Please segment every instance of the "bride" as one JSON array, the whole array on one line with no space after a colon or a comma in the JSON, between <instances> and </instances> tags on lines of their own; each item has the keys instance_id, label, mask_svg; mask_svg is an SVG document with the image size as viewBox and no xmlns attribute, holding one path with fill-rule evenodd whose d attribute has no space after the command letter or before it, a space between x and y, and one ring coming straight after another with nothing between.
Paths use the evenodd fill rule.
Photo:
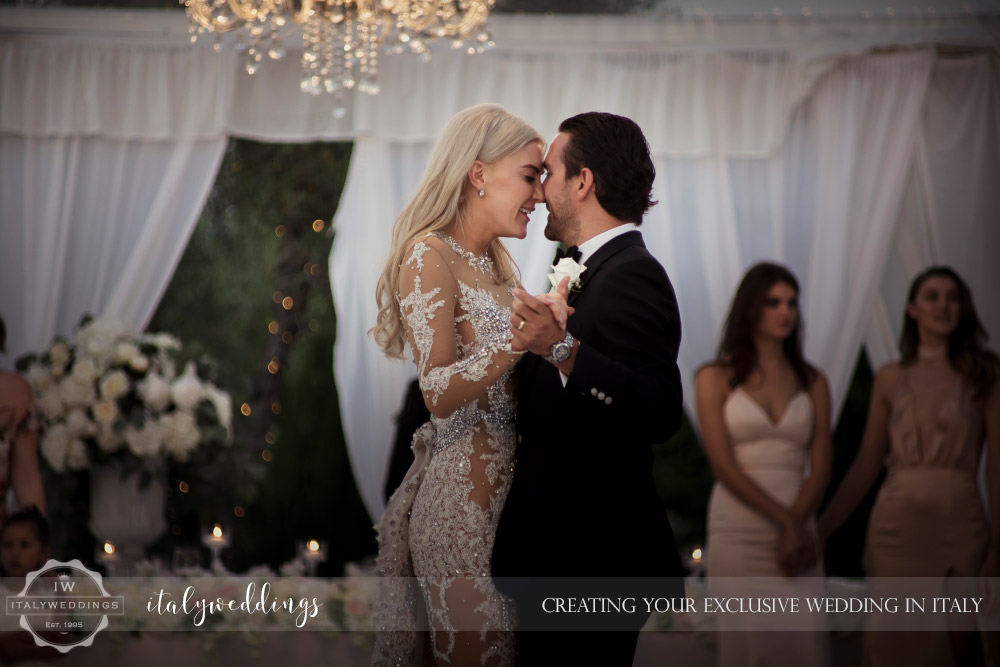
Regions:
<instances>
[{"instance_id":1,"label":"bride","mask_svg":"<svg viewBox=\"0 0 1000 667\"><path fill-rule=\"evenodd\" d=\"M525 238L530 213L543 199L541 182L544 142L533 128L497 105L483 104L461 111L449 122L434 149L415 195L395 221L391 251L377 287L378 317L373 336L389 357L401 357L406 343L411 347L423 396L432 417L413 437L415 461L377 526L379 583L373 615L377 637L373 665L412 665L432 658L440 665L511 665L514 659L514 604L495 589L489 575L496 526L510 485L515 441L511 372L524 351L513 348L509 326L512 289L519 286L514 264L500 237ZM563 298L552 296L548 302L564 327L568 311ZM430 627L430 641L424 642L423 627ZM414 576L420 591L411 589Z\"/></svg>"}]
</instances>

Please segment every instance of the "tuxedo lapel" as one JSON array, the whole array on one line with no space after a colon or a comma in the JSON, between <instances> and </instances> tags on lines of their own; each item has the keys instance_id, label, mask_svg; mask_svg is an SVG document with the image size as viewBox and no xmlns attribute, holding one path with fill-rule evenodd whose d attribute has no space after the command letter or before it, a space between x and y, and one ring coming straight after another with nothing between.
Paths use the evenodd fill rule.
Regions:
<instances>
[{"instance_id":1,"label":"tuxedo lapel","mask_svg":"<svg viewBox=\"0 0 1000 667\"><path fill-rule=\"evenodd\" d=\"M584 264L587 268L580 276L581 287L576 291L571 291L568 298L568 304L572 305L582 293L595 274L608 259L624 248L634 245L645 247L641 233L637 231L630 231L615 237L603 245L588 258Z\"/></svg>"}]
</instances>

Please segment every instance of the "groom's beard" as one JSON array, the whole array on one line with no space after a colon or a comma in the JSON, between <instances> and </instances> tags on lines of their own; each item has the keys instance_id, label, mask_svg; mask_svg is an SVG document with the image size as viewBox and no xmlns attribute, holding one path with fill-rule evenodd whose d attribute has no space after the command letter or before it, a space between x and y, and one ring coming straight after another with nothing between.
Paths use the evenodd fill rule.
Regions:
<instances>
[{"instance_id":1,"label":"groom's beard","mask_svg":"<svg viewBox=\"0 0 1000 667\"><path fill-rule=\"evenodd\" d=\"M567 245L572 245L567 240L575 236L572 232L579 228L579 222L572 216L563 216L553 207L548 209L548 216L544 234L548 240L561 242Z\"/></svg>"}]
</instances>

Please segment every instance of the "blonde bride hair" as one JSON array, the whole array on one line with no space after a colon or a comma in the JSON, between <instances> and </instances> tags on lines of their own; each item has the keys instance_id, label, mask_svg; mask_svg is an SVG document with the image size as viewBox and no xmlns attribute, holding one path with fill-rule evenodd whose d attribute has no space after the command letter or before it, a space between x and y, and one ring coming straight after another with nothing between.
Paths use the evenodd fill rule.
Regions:
<instances>
[{"instance_id":1,"label":"blonde bride hair","mask_svg":"<svg viewBox=\"0 0 1000 667\"><path fill-rule=\"evenodd\" d=\"M516 152L532 141L544 142L535 129L497 104L482 104L462 110L450 120L434 148L415 195L395 220L390 252L376 289L376 300L379 310L375 326L369 331L388 357L402 357L406 336L396 295L399 290L399 277L405 254L416 238L431 232L441 230L456 222L460 227L468 222L467 174L476 160L490 165ZM514 278L516 267L508 251L499 238L494 238L486 250L494 264L496 280L501 283Z\"/></svg>"}]
</instances>

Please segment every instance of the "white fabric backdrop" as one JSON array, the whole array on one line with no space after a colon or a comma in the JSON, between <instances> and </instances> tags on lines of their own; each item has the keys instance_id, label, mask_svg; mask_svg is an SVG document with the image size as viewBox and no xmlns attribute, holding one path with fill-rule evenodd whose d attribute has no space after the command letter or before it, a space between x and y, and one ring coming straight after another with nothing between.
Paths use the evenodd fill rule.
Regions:
<instances>
[{"instance_id":1,"label":"white fabric backdrop","mask_svg":"<svg viewBox=\"0 0 1000 667\"><path fill-rule=\"evenodd\" d=\"M881 279L881 289L873 295L872 321L864 341L873 367L898 358L897 342L902 328L903 307L911 279L929 265L947 264L955 268L971 288L978 313L996 351L1000 337L1000 301L996 294L1000 281L1000 192L997 176L1000 171L1000 58L994 55L976 54L936 60L917 144L916 157L909 177L895 236Z\"/></svg>"},{"instance_id":2,"label":"white fabric backdrop","mask_svg":"<svg viewBox=\"0 0 1000 667\"><path fill-rule=\"evenodd\" d=\"M830 375L836 405L840 405L865 328L870 294L883 265L916 138L933 57L930 50L864 57L845 63L820 80L816 91L796 113L783 146L769 155L747 158L738 131L709 150L710 157L686 157L686 146L676 155L660 150L655 156L658 173L653 196L661 202L649 212L642 229L649 248L665 264L677 291L684 332L679 361L690 406L693 370L713 356L720 328L736 285L747 266L765 257L789 264L802 280L804 312L809 328L806 353ZM379 512L382 481L394 427L392 406L399 405L409 368L385 360L363 330L375 320L374 287L389 239L389 225L419 178L430 144L416 146L373 139L357 145L363 156L352 163L350 181L335 222L339 234L330 262L338 314L346 307L354 329L347 329L341 313L335 366L345 428L361 492L373 516ZM525 284L541 290L553 246L540 236L546 214L538 208L529 227L529 239L507 243L520 263ZM709 94L713 108L741 108L744 96L753 95L754 87L715 86ZM662 83L662 97L691 99L701 94L699 79L679 76ZM770 58L755 62L760 80L784 64ZM372 245L360 245L360 235L382 237ZM674 126L669 117L651 126ZM356 397L344 387L358 388Z\"/></svg>"},{"instance_id":3,"label":"white fabric backdrop","mask_svg":"<svg viewBox=\"0 0 1000 667\"><path fill-rule=\"evenodd\" d=\"M183 139L173 142L78 136L27 137L1 134L0 143L0 284L6 285L0 305L8 330L8 356L0 359L0 367L10 367L19 354L45 345L55 334L69 334L84 313L103 314L142 328L149 320L181 256L211 186L227 139Z\"/></svg>"},{"instance_id":4,"label":"white fabric backdrop","mask_svg":"<svg viewBox=\"0 0 1000 667\"><path fill-rule=\"evenodd\" d=\"M890 244L908 163L915 145L924 170L913 184L942 230L956 207L968 211L968 234L937 235L936 247L958 249L966 237L996 242L988 179L956 202L944 183L927 198L926 182L949 173L967 147L983 143L981 131L946 132L956 112L996 128L996 96L982 98L983 75L956 70L936 77L932 99L975 89L958 107L929 111L916 140L932 56L924 51L848 59L877 49L926 44L995 45L996 23L972 18L800 21L500 16L493 21L498 51L475 59L443 49L429 65L409 56L382 58L382 95L352 98L345 118L331 117L332 99L299 94L294 37L285 62L268 62L250 79L236 55L187 44L186 18L179 12L0 9L0 280L25 289L4 291L0 307L12 329L11 357L68 330L86 310L120 315L141 327L155 308L214 178L228 135L280 141L358 139L338 219L331 273L339 319L337 378L351 460L368 510L376 516L393 412L408 371L402 363L390 371L364 336L374 317L372 290L392 220L414 186L430 143L455 111L476 101L500 101L550 136L561 118L588 108L614 111L634 117L646 130L661 174L656 187L661 203L651 214L645 233L677 284L685 330L682 365L687 383L696 364L710 357L731 292L745 266L764 256L784 260L803 280L810 356L829 371L839 398L866 322L866 309ZM540 289L551 244L535 238L512 247L528 285ZM971 174L986 180L996 170L968 165ZM964 261L971 255L942 250L941 257ZM537 234L546 214L540 208L531 229Z\"/></svg>"}]
</instances>

